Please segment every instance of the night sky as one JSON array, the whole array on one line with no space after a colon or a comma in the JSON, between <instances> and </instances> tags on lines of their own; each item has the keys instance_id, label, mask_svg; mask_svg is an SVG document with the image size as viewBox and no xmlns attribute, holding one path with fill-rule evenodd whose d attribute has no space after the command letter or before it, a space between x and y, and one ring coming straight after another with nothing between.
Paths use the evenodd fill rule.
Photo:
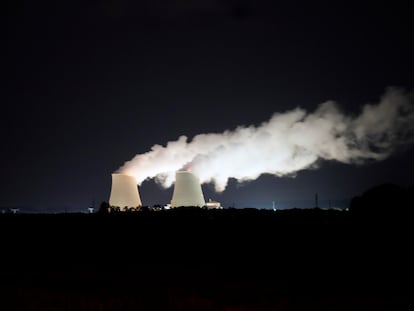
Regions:
<instances>
[{"instance_id":1,"label":"night sky","mask_svg":"<svg viewBox=\"0 0 414 311\"><path fill-rule=\"evenodd\" d=\"M32 211L84 211L95 201L96 206L109 199L112 173L137 154L147 152L155 144L164 145L184 134L190 138L201 133L218 133L244 125L257 125L269 119L274 112L283 112L299 106L310 111L326 100L334 100L350 115L358 114L363 104L377 102L388 86L397 86L409 91L414 91L414 55L412 10L401 1L349 4L288 1L284 3L263 0L135 1L108 0L104 1L10 1L4 22L2 75L5 87L1 93L1 186L0 207L18 207ZM319 169L300 171L295 178L264 175L255 181L239 184L233 179L224 193L216 194L211 184L203 185L205 198L217 199L225 206L271 208L274 200L277 207L312 206L315 192L319 193L321 207L328 207L328 199L339 205L375 185L391 182L404 186L412 186L414 149L408 146L382 162L369 161L363 165L350 165L333 162L322 162ZM165 190L153 181L145 181L140 188L141 199L145 205L169 203L173 188Z\"/></svg>"}]
</instances>

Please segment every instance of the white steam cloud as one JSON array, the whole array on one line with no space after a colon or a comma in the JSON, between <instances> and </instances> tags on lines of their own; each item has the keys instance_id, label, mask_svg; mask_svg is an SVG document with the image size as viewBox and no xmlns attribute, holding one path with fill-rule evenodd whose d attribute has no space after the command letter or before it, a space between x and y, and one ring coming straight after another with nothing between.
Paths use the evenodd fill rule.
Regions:
<instances>
[{"instance_id":1,"label":"white steam cloud","mask_svg":"<svg viewBox=\"0 0 414 311\"><path fill-rule=\"evenodd\" d=\"M282 113L276 113L267 121L258 126L239 127L221 133L201 134L194 137L190 142L186 136L181 136L175 141L168 142L166 146L154 145L149 152L137 155L121 167L118 172L134 176L139 184L149 178L154 178L165 187L170 187L174 182L176 171L185 168L190 168L200 179L202 183L213 182L217 191L222 191L226 188L229 178L234 178L240 181L254 180L262 174L272 174L276 176L294 175L298 171L315 167L320 160L332 160L344 163L362 163L366 160L382 160L388 157L398 146L414 143L414 108L412 96L399 89L389 88L377 105L365 105L360 115L355 117L344 115L333 100L322 103L312 114L300 108Z\"/></svg>"}]
</instances>

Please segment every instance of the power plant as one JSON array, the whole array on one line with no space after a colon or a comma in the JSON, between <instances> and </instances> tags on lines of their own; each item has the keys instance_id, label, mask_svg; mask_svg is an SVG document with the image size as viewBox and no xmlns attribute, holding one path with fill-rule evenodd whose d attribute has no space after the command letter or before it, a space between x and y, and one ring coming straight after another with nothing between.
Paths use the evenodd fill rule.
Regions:
<instances>
[{"instance_id":1,"label":"power plant","mask_svg":"<svg viewBox=\"0 0 414 311\"><path fill-rule=\"evenodd\" d=\"M112 184L109 202L109 205L119 207L122 209L127 208L134 208L138 207L142 205L136 181L134 177L129 175L113 173L112 176Z\"/></svg>"},{"instance_id":2,"label":"power plant","mask_svg":"<svg viewBox=\"0 0 414 311\"><path fill-rule=\"evenodd\" d=\"M196 206L201 207L205 206L205 202L199 179L192 173L188 171L177 171L173 194L171 202L171 207L190 206Z\"/></svg>"},{"instance_id":3,"label":"power plant","mask_svg":"<svg viewBox=\"0 0 414 311\"><path fill-rule=\"evenodd\" d=\"M177 171L173 194L170 204L166 204L165 208L188 207L192 206L197 207L204 207L208 209L222 208L219 202L211 201L211 199L206 203L203 194L200 181L198 177L189 171ZM112 184L109 202L109 205L113 207L118 207L123 210L130 208L134 208L142 206L137 184L136 179L132 176L124 174L114 173L112 176Z\"/></svg>"}]
</instances>

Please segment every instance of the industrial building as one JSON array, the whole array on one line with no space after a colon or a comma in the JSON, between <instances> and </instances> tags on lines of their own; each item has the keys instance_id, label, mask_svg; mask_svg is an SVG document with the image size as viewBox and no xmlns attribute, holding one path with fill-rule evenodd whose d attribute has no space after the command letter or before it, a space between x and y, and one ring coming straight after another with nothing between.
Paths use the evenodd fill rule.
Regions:
<instances>
[{"instance_id":1,"label":"industrial building","mask_svg":"<svg viewBox=\"0 0 414 311\"><path fill-rule=\"evenodd\" d=\"M176 179L172 198L171 203L172 208L176 207L185 206L196 206L201 207L205 206L205 202L200 182L197 176L192 173L188 171L176 171Z\"/></svg>"},{"instance_id":2,"label":"industrial building","mask_svg":"<svg viewBox=\"0 0 414 311\"><path fill-rule=\"evenodd\" d=\"M205 202L199 178L189 171L177 171L172 198L170 204L168 204L163 208L166 209L180 207L203 207L209 209L217 209L222 208L220 203L210 199L209 202ZM112 176L112 184L109 202L110 207L118 207L122 210L128 210L126 209L141 207L142 204L137 184L135 178L132 176L124 174L114 173Z\"/></svg>"},{"instance_id":3,"label":"industrial building","mask_svg":"<svg viewBox=\"0 0 414 311\"><path fill-rule=\"evenodd\" d=\"M109 202L109 206L119 207L122 209L134 208L142 206L141 200L139 195L137 183L134 177L129 175L113 173L112 176L112 184Z\"/></svg>"}]
</instances>

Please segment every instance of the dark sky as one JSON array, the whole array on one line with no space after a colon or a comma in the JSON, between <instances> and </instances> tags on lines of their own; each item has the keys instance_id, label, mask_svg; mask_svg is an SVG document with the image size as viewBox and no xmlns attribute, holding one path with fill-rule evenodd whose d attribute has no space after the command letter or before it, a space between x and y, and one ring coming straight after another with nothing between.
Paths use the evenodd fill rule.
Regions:
<instances>
[{"instance_id":1,"label":"dark sky","mask_svg":"<svg viewBox=\"0 0 414 311\"><path fill-rule=\"evenodd\" d=\"M136 154L148 151L155 144L164 144L185 134L190 138L199 133L220 132L242 125L258 124L269 119L274 112L282 112L299 106L313 111L319 103L330 99L338 101L347 113L356 114L364 103L377 101L388 86L399 86L412 91L414 87L414 50L411 30L414 24L408 4L398 1L350 4L322 3L311 1L246 1L231 0L167 1L155 0L133 1L10 1L7 16L3 18L3 82L1 121L1 169L2 181L0 207L19 206L36 210L84 210L95 200L97 205L109 198L111 173ZM414 150L410 149L381 162L373 162L360 166L323 162L320 169L300 172L296 178L279 178L265 175L253 182L239 185L232 180L225 193L215 194L211 185L204 185L205 196L221 201L224 205L271 207L273 199L280 207L284 201L312 200L315 192L319 192L320 201L348 199L375 185L386 182L394 182L404 186L412 184ZM163 190L151 180L142 185L140 192L144 204L168 203L173 189ZM286 203L287 208L298 203Z\"/></svg>"}]
</instances>

